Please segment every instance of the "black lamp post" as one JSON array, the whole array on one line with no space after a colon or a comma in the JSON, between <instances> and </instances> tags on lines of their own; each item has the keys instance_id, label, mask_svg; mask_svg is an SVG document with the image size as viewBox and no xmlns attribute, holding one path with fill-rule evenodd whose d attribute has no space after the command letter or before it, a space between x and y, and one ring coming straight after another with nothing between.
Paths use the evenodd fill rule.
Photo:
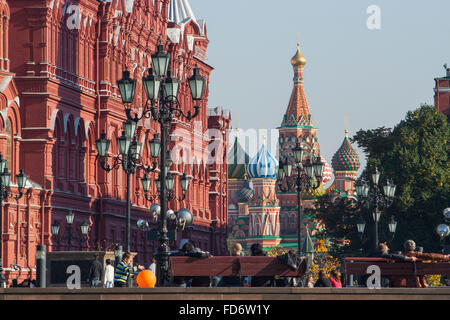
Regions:
<instances>
[{"instance_id":1,"label":"black lamp post","mask_svg":"<svg viewBox=\"0 0 450 320\"><path fill-rule=\"evenodd\" d=\"M320 156L316 157L312 156L304 161L304 151L299 142L297 142L296 146L293 150L294 158L294 164L290 163L289 158L281 159L280 158L278 172L278 187L282 192L297 191L297 205L298 213L297 222L298 244L298 249L299 255L303 255L303 251L301 237L301 232L303 216L303 205L302 192L306 190L319 188L322 181L322 177L324 168L324 163L321 162ZM294 167L296 172L293 173Z\"/></svg>"},{"instance_id":2,"label":"black lamp post","mask_svg":"<svg viewBox=\"0 0 450 320\"><path fill-rule=\"evenodd\" d=\"M160 211L161 216L159 230L159 244L156 255L157 263L157 285L162 286L168 280L169 244L167 225L167 204L169 200L171 187L173 188L173 177L167 173L166 163L168 148L167 134L168 127L172 121L174 116L183 117L189 121L198 116L200 110L200 106L194 106L194 114L190 111L184 113L177 98L180 83L179 79L173 77L169 65L169 54L164 51L164 47L161 44L157 46L157 52L152 55L152 60L153 68L148 69L148 75L142 78L144 88L148 97L141 116L136 113L132 116L132 94L134 94L135 80L130 79L128 70L123 72L123 79L119 80L118 84L125 110L128 119L137 123L142 117L151 118L160 123L160 127L161 137L155 135L155 139L150 142L150 147L153 158L160 157L159 189L159 196L161 204ZM200 70L196 67L188 81L193 102L200 102L203 98L206 82L205 78L200 75Z\"/></svg>"},{"instance_id":3,"label":"black lamp post","mask_svg":"<svg viewBox=\"0 0 450 320\"><path fill-rule=\"evenodd\" d=\"M66 222L68 230L68 251L72 250L71 249L72 243L72 226L74 219L74 214L72 210L68 210L70 211L66 214Z\"/></svg>"},{"instance_id":4,"label":"black lamp post","mask_svg":"<svg viewBox=\"0 0 450 320\"><path fill-rule=\"evenodd\" d=\"M100 138L96 140L96 145L101 167L105 171L109 172L116 169L122 168L126 175L126 239L125 247L126 251L130 252L130 233L131 199L130 191L131 175L135 173L137 169L144 168L140 163L141 159L140 155L142 148L142 143L138 142L135 135L136 123L128 120L123 123L123 129L122 134L117 140L119 155L112 155L113 162L112 166L106 164L106 160L109 156L108 151L111 141L106 138L106 134L103 131ZM123 94L129 99L130 92L134 92L134 89L128 89L127 85L122 84L121 86L127 88ZM129 85L135 85L131 78L124 81Z\"/></svg>"},{"instance_id":5,"label":"black lamp post","mask_svg":"<svg viewBox=\"0 0 450 320\"><path fill-rule=\"evenodd\" d=\"M395 193L396 187L390 179L386 179L386 184L383 188L383 192L382 193L378 185L380 173L376 167L374 172L371 176L372 187L369 186L369 182L363 179L358 181L355 186L358 198L362 205L373 210L372 216L374 221L374 237L373 248L374 252L378 250L378 245L379 241L378 236L378 224L382 210L392 205ZM389 226L389 231L393 234L395 233L396 223L392 216Z\"/></svg>"},{"instance_id":6,"label":"black lamp post","mask_svg":"<svg viewBox=\"0 0 450 320\"><path fill-rule=\"evenodd\" d=\"M3 257L3 201L12 195L10 188L11 182L11 175L6 167L7 160L3 158L2 154L0 152L0 288L6 288L6 283L3 271L2 263ZM21 168L16 176L19 194L13 197L18 201L23 195L23 189L25 188L28 176L26 175Z\"/></svg>"}]
</instances>

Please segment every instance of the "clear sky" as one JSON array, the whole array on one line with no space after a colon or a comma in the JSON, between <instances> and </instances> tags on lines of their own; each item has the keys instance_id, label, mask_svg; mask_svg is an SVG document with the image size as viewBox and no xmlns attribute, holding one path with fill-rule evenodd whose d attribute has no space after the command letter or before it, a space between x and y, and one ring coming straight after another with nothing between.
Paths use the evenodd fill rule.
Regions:
<instances>
[{"instance_id":1,"label":"clear sky","mask_svg":"<svg viewBox=\"0 0 450 320\"><path fill-rule=\"evenodd\" d=\"M211 76L209 107L220 106L231 110L234 120L239 115L239 128L260 128L264 125L269 129L280 126L292 89L293 70L290 61L295 52L299 32L301 50L307 61L304 72L304 85L313 119L319 128L318 136L322 154L331 164L331 158L343 141L345 126L344 117L348 115L348 127L350 137L360 129L372 129L381 126L392 127L405 117L407 111L418 108L422 103L434 104L434 78L445 75L444 62L450 64L450 0L417 1L413 0L308 0L189 0L190 4L197 19L205 19L209 38L208 63L215 68ZM368 30L367 21L371 15L366 12L370 4L380 7L381 30ZM357 149L364 165L364 155Z\"/></svg>"}]
</instances>

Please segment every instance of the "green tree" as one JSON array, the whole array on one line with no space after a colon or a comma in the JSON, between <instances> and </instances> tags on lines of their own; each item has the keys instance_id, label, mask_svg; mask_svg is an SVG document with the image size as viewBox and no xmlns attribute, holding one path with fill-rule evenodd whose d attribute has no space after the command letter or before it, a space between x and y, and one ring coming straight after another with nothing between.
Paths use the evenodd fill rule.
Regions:
<instances>
[{"instance_id":1,"label":"green tree","mask_svg":"<svg viewBox=\"0 0 450 320\"><path fill-rule=\"evenodd\" d=\"M382 174L380 180L382 184L386 178L392 178L397 186L395 199L393 204L387 211L388 215L394 215L398 222L396 235L394 241L394 247L398 250L402 249L402 243L409 238L416 241L417 245L422 246L428 251L440 251L440 242L434 228L443 221L442 210L450 204L450 176L449 145L450 129L447 116L437 111L434 106L423 105L414 111L409 111L406 116L393 130L383 127L372 130L359 130L352 139L366 154L367 164L363 174L367 178L376 165Z\"/></svg>"},{"instance_id":2,"label":"green tree","mask_svg":"<svg viewBox=\"0 0 450 320\"><path fill-rule=\"evenodd\" d=\"M306 209L307 212L322 222L325 226L324 230L317 237L328 241L331 245L328 250L330 254L340 259L346 256L358 256L363 254L362 249L367 247L369 244L366 238L360 239L356 225L358 221L361 210L354 199L346 197L336 196L332 194L326 194L318 198L314 204L314 208Z\"/></svg>"}]
</instances>

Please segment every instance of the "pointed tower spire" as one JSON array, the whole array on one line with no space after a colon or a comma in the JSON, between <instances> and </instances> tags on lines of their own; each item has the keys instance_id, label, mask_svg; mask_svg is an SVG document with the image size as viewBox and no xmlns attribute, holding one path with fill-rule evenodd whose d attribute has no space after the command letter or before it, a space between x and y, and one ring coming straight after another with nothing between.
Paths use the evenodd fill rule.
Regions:
<instances>
[{"instance_id":1,"label":"pointed tower spire","mask_svg":"<svg viewBox=\"0 0 450 320\"><path fill-rule=\"evenodd\" d=\"M291 60L291 65L293 66L294 76L293 80L294 84L287 110L283 119L282 126L293 127L305 125L311 125L311 116L303 85L303 69L306 63L306 59L301 52L300 48L300 44L298 41L297 46L297 50L295 55Z\"/></svg>"}]
</instances>

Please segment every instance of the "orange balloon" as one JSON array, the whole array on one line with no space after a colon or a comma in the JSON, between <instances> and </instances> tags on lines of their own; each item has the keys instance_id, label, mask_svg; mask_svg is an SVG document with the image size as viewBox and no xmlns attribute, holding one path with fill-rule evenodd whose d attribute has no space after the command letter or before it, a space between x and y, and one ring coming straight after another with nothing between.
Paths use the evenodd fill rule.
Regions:
<instances>
[{"instance_id":1,"label":"orange balloon","mask_svg":"<svg viewBox=\"0 0 450 320\"><path fill-rule=\"evenodd\" d=\"M136 281L139 287L144 288L151 288L155 286L156 282L156 277L154 273L150 270L142 270L138 275L136 279Z\"/></svg>"}]
</instances>

